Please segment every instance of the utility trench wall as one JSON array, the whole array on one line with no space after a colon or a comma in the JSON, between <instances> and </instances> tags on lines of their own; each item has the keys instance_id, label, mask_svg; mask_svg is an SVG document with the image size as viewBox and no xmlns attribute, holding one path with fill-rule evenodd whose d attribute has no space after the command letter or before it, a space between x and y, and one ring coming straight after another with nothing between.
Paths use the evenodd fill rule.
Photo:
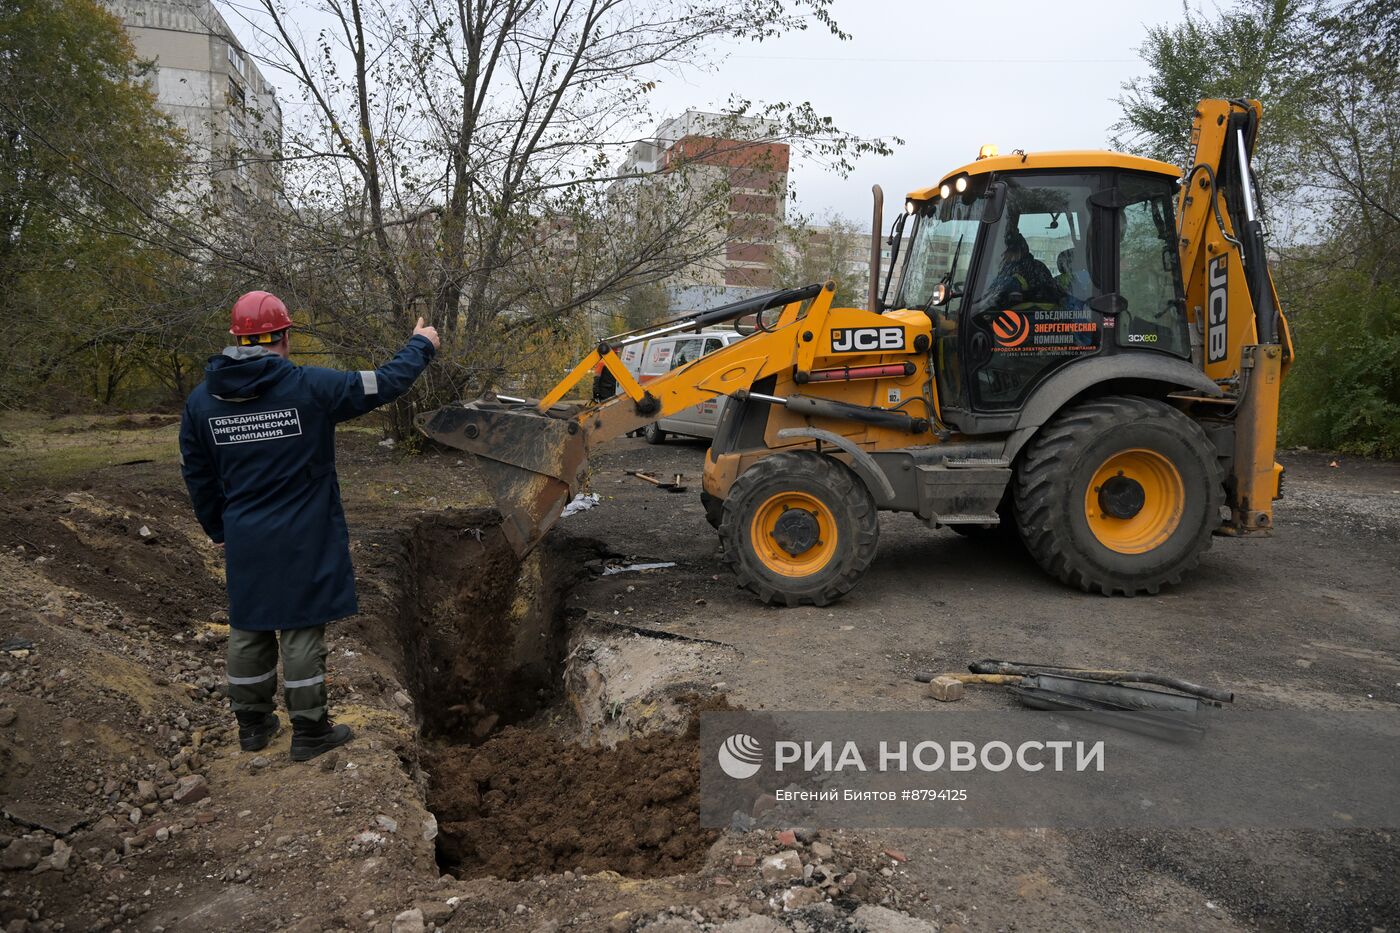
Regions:
<instances>
[{"instance_id":1,"label":"utility trench wall","mask_svg":"<svg viewBox=\"0 0 1400 933\"><path fill-rule=\"evenodd\" d=\"M461 877L488 875L514 879L552 872L613 870L641 878L698 869L715 834L700 828L698 818L698 753L695 733L681 716L666 724L682 731L662 731L605 745L584 746L578 739L599 740L597 725L579 721L579 698L566 701L564 683L595 683L599 677L580 671L565 672L572 622L585 614L567 608L571 591L601 564L601 544L553 533L521 561L500 532L496 512L479 510L436 514L425 518L407 534L397 617L384 633L397 644L383 646L385 657L402 656L401 678L412 694L420 719L420 753L428 777L427 802L439 822L438 857L440 867ZM590 695L590 708L604 701Z\"/></svg>"},{"instance_id":2,"label":"utility trench wall","mask_svg":"<svg viewBox=\"0 0 1400 933\"><path fill-rule=\"evenodd\" d=\"M526 720L558 697L568 636L565 605L569 592L584 577L583 560L575 545L550 538L520 561L499 529L496 513L485 510L443 514L425 519L410 532L399 624L406 682L416 700L424 738L475 745L503 727Z\"/></svg>"}]
</instances>

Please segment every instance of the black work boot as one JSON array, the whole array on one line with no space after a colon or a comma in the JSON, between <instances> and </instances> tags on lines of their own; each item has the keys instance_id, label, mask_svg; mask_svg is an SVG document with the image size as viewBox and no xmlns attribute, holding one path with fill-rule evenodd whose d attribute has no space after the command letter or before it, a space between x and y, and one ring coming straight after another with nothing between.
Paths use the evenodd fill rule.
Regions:
<instances>
[{"instance_id":1,"label":"black work boot","mask_svg":"<svg viewBox=\"0 0 1400 933\"><path fill-rule=\"evenodd\" d=\"M281 723L275 713L235 712L239 727L239 738L241 750L249 752L260 751L268 746L272 739L280 733Z\"/></svg>"},{"instance_id":2,"label":"black work boot","mask_svg":"<svg viewBox=\"0 0 1400 933\"><path fill-rule=\"evenodd\" d=\"M354 737L350 726L333 724L328 715L314 722L294 718L290 757L295 761L306 761L347 743Z\"/></svg>"}]
</instances>

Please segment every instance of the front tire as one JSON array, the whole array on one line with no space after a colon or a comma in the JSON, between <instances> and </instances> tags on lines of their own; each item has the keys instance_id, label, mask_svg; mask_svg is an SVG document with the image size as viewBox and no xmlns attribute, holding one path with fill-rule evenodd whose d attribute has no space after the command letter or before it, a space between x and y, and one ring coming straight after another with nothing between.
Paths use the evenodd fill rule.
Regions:
<instances>
[{"instance_id":1,"label":"front tire","mask_svg":"<svg viewBox=\"0 0 1400 933\"><path fill-rule=\"evenodd\" d=\"M1212 532L1219 526L1223 499L1222 472L1213 446L1200 425L1169 405L1149 398L1107 397L1080 404L1056 417L1029 444L1014 479L1017 526L1029 551L1049 574L1084 591L1113 595L1157 594L1162 586L1177 583L1210 545Z\"/></svg>"},{"instance_id":2,"label":"front tire","mask_svg":"<svg viewBox=\"0 0 1400 933\"><path fill-rule=\"evenodd\" d=\"M659 445L665 442L667 438L667 433L661 428L657 422L652 422L644 427L642 431L643 436L648 444Z\"/></svg>"},{"instance_id":3,"label":"front tire","mask_svg":"<svg viewBox=\"0 0 1400 933\"><path fill-rule=\"evenodd\" d=\"M873 560L878 546L879 528L877 506L862 480L841 462L814 452L798 451L765 456L736 479L724 501L719 529L724 558L742 585L766 603L825 606L837 600L855 586Z\"/></svg>"}]
</instances>

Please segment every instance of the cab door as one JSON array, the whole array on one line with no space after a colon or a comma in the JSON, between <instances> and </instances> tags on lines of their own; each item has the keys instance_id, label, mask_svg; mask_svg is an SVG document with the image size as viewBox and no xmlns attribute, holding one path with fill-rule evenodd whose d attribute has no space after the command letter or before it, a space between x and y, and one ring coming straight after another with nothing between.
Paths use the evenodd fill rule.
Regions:
<instances>
[{"instance_id":1,"label":"cab door","mask_svg":"<svg viewBox=\"0 0 1400 933\"><path fill-rule=\"evenodd\" d=\"M1049 172L1000 175L997 182L1006 186L1004 206L998 219L983 224L968 288L962 298L961 361L972 410L963 419L963 430L999 430L1019 411L1036 386L1061 367L1099 353L1103 346L1104 319L1092 302L1111 288L1104 246L1109 217L1094 198L1104 186L1104 173Z\"/></svg>"}]
</instances>

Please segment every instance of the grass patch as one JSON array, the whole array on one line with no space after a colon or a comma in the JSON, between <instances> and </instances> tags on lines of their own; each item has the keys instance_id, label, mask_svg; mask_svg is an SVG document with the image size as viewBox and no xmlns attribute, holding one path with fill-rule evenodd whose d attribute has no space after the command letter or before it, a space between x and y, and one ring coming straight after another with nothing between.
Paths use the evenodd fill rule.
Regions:
<instances>
[{"instance_id":1,"label":"grass patch","mask_svg":"<svg viewBox=\"0 0 1400 933\"><path fill-rule=\"evenodd\" d=\"M40 488L76 489L84 479L109 468L146 460L179 483L178 422L173 415L51 415L32 411L0 411L0 491L8 494ZM455 465L463 458L448 455L414 455L381 447L383 428L374 417L338 427L339 474L346 503L401 511L489 505L489 498L470 473Z\"/></svg>"},{"instance_id":2,"label":"grass patch","mask_svg":"<svg viewBox=\"0 0 1400 933\"><path fill-rule=\"evenodd\" d=\"M104 468L146 460L158 463L178 463L178 423L169 423L169 416L91 415L67 415L55 417L36 412L2 412L0 418L0 488L9 491L23 487L69 485L76 479Z\"/></svg>"}]
</instances>

